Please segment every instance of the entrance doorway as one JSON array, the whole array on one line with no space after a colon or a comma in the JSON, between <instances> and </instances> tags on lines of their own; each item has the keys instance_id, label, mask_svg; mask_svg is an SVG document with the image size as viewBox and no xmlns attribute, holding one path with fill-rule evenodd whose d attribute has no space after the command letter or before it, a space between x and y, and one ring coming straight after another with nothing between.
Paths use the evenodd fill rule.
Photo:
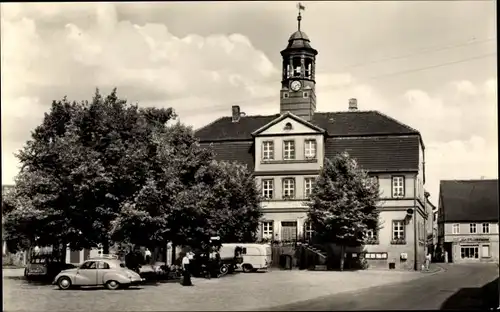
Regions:
<instances>
[{"instance_id":1,"label":"entrance doorway","mask_svg":"<svg viewBox=\"0 0 500 312\"><path fill-rule=\"evenodd\" d=\"M443 248L444 246L444 256L446 257L447 254L448 259L444 259L445 263L446 261L451 263L454 262L453 255L453 244L450 242L445 242Z\"/></svg>"},{"instance_id":2,"label":"entrance doorway","mask_svg":"<svg viewBox=\"0 0 500 312\"><path fill-rule=\"evenodd\" d=\"M297 239L297 222L287 222L283 221L282 223L281 221L281 240L284 241L293 241Z\"/></svg>"}]
</instances>

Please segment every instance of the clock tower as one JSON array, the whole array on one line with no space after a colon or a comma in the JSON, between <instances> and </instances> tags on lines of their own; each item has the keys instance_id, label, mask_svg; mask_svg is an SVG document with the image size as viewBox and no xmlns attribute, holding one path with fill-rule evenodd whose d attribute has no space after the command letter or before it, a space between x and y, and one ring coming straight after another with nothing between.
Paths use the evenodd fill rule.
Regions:
<instances>
[{"instance_id":1,"label":"clock tower","mask_svg":"<svg viewBox=\"0 0 500 312\"><path fill-rule=\"evenodd\" d=\"M290 112L305 120L310 121L316 109L315 78L315 63L318 52L311 47L309 38L300 28L301 16L301 12L304 8L300 4L298 18L298 30L291 35L288 41L288 45L281 53L283 61L282 64L282 76L280 96L280 113Z\"/></svg>"}]
</instances>

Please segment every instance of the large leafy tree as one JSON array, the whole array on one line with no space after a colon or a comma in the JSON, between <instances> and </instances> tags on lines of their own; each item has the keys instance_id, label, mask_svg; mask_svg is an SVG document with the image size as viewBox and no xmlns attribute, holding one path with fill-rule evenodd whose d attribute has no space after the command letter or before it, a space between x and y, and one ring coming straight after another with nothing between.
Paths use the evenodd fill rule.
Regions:
<instances>
[{"instance_id":1,"label":"large leafy tree","mask_svg":"<svg viewBox=\"0 0 500 312\"><path fill-rule=\"evenodd\" d=\"M164 126L174 115L172 109L141 109L118 98L115 90L104 99L97 90L92 102L71 103L65 98L61 101L53 102L50 112L46 114L42 124L35 129L32 136L18 156L22 166L16 185L17 200L13 211L9 215L12 226L6 228L7 234L14 234L14 225L24 223L37 226L36 233L32 234L37 244L56 244L69 242L72 248L77 249L102 244L107 252L112 221L116 218L123 202L134 196L148 180L151 167L149 159L156 154L155 146L151 144L150 138L155 129ZM37 212L37 223L32 215L25 215L31 210Z\"/></svg>"},{"instance_id":2,"label":"large leafy tree","mask_svg":"<svg viewBox=\"0 0 500 312\"><path fill-rule=\"evenodd\" d=\"M343 271L345 247L350 246L359 246L363 244L367 230L377 230L378 226L379 214L377 208L377 203L379 199L379 192L378 183L367 175L347 153L339 154L331 160L325 159L324 165L316 181L308 202L309 209L308 216L318 241L325 243L334 243L341 247L341 269Z\"/></svg>"},{"instance_id":3,"label":"large leafy tree","mask_svg":"<svg viewBox=\"0 0 500 312\"><path fill-rule=\"evenodd\" d=\"M220 236L220 242L255 242L260 219L262 215L260 203L261 197L253 176L246 167L240 164L221 161L212 161L209 165L201 168L196 176L196 186L191 190L192 198L196 198L198 204L204 213L202 217L208 221L206 227L210 232Z\"/></svg>"},{"instance_id":4,"label":"large leafy tree","mask_svg":"<svg viewBox=\"0 0 500 312\"><path fill-rule=\"evenodd\" d=\"M125 203L119 216L114 223L113 237L118 240L127 240L139 244L146 242L162 245L169 241L177 245L188 245L195 248L203 248L209 243L210 237L216 235L221 236L221 242L253 241L261 214L259 193L250 172L241 165L215 161L213 153L210 149L201 148L195 138L191 129L180 124L166 127L165 132L155 136L159 143L157 157L151 161L156 163L156 171L152 172L152 177L131 202Z\"/></svg>"}]
</instances>

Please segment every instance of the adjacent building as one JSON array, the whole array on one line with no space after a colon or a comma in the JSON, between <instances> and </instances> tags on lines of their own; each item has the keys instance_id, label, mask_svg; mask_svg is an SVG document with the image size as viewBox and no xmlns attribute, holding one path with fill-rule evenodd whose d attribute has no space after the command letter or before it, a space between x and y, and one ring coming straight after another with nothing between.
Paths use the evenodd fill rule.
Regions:
<instances>
[{"instance_id":1,"label":"adjacent building","mask_svg":"<svg viewBox=\"0 0 500 312\"><path fill-rule=\"evenodd\" d=\"M440 182L440 188L438 214L438 220L439 244L445 252L448 262L497 262L499 255L499 223L498 180L446 180Z\"/></svg>"},{"instance_id":2,"label":"adjacent building","mask_svg":"<svg viewBox=\"0 0 500 312\"><path fill-rule=\"evenodd\" d=\"M239 106L231 106L231 116L222 117L197 130L196 135L202 146L212 146L218 160L235 161L244 164L252 171L265 199L263 203L264 216L261 223L260 236L263 240L286 241L310 237L312 232L307 220L307 208L304 203L311 191L325 157L330 158L346 150L374 179L378 179L382 196L379 206L382 229L377 232L369 232L365 257L375 266L382 265L387 267L387 262L395 262L397 267L413 267L424 260L426 239L430 220L432 224L432 208L427 204L424 187L425 179L425 148L420 132L379 111L361 111L355 98L345 102L345 110L332 112L316 112L316 58L319 52L313 48L307 35L301 30L299 21L299 29L290 36L287 47L282 51L282 74L281 85L277 92L279 96L279 114L259 116L248 116L242 113ZM340 103L327 103L332 106Z\"/></svg>"}]
</instances>

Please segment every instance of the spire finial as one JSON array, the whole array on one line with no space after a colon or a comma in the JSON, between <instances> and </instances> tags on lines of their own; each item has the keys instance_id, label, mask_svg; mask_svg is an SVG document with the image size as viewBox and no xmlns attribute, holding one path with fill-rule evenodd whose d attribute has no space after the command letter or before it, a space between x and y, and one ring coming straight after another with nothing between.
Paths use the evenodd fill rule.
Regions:
<instances>
[{"instance_id":1,"label":"spire finial","mask_svg":"<svg viewBox=\"0 0 500 312\"><path fill-rule=\"evenodd\" d=\"M300 2L297 4L298 12L297 20L298 22L298 31L300 31L300 25L302 17L301 16L301 11L304 11L305 10L305 6L303 6Z\"/></svg>"}]
</instances>

